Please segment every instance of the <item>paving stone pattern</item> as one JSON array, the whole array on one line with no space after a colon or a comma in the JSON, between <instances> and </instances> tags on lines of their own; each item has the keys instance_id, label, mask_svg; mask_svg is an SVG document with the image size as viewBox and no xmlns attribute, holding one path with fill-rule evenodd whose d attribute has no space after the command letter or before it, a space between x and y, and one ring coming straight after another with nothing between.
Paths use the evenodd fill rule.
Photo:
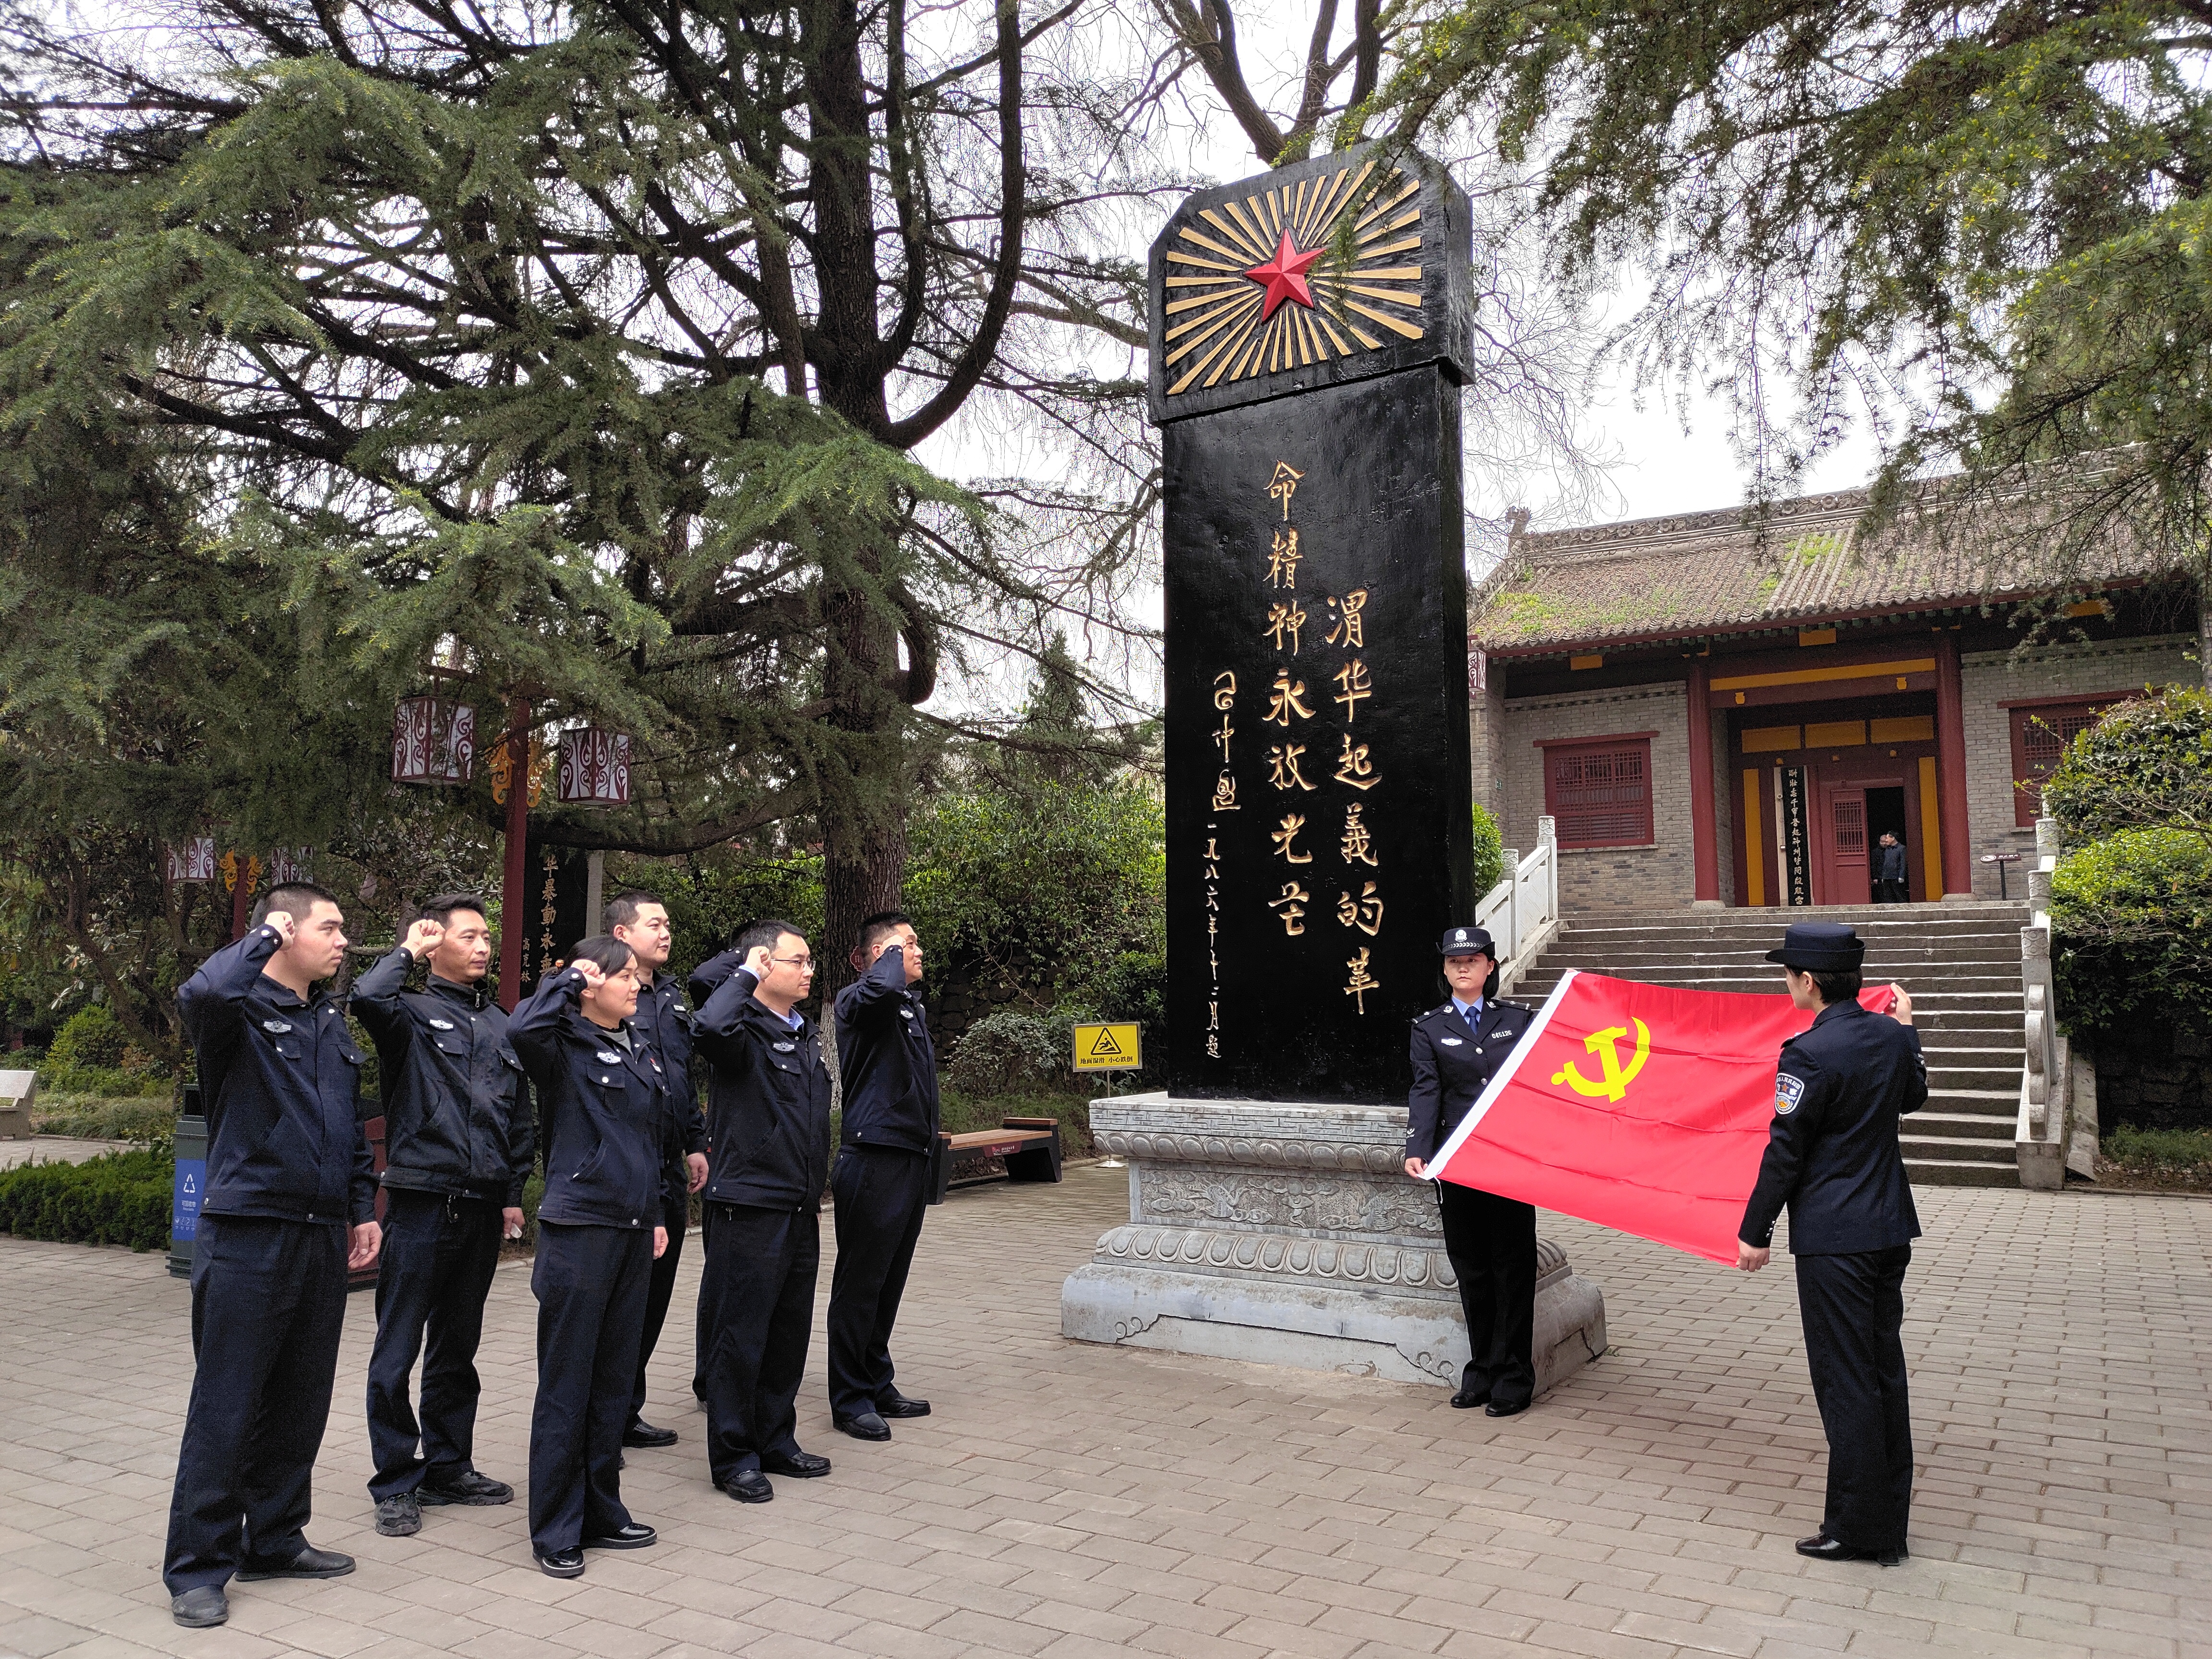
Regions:
<instances>
[{"instance_id":1,"label":"paving stone pattern","mask_svg":"<svg viewBox=\"0 0 2212 1659\"><path fill-rule=\"evenodd\" d=\"M1135 1654L1379 1659L1390 1656L1983 1654L2022 1659L2212 1654L2212 1202L1951 1188L1919 1194L1928 1232L1907 1286L1920 1479L1909 1562L1894 1569L1804 1563L1790 1547L1818 1519L1824 1462L1786 1261L1753 1279L1560 1218L1544 1226L1604 1288L1615 1349L1517 1419L1454 1412L1439 1389L1074 1345L1059 1336L1059 1285L1126 1209L1123 1175L1086 1167L1060 1186L966 1190L928 1218L897 1348L902 1386L933 1399L937 1413L873 1447L829 1427L817 1327L800 1431L837 1466L827 1480L779 1480L773 1504L739 1507L708 1485L685 1384L696 1249L687 1253L672 1340L654 1364L653 1415L684 1436L672 1451L630 1451L625 1497L663 1535L653 1550L592 1556L584 1579L557 1583L531 1565L522 1507L430 1510L415 1539L374 1536L361 1407L373 1308L353 1297L310 1538L362 1559L341 1581L234 1586L228 1627L187 1632L171 1623L157 1571L189 1364L186 1292L152 1255L0 1239L9 1358L0 1529L0 1655L520 1658L741 1653L763 1659ZM488 1311L478 1463L520 1483L534 1365L526 1269L501 1270Z\"/></svg>"}]
</instances>

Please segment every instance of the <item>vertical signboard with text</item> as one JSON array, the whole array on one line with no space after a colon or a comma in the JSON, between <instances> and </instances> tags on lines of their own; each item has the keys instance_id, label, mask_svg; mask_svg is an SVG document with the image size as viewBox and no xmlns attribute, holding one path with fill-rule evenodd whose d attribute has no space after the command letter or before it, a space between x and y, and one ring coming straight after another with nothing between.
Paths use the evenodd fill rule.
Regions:
<instances>
[{"instance_id":1,"label":"vertical signboard with text","mask_svg":"<svg viewBox=\"0 0 2212 1659\"><path fill-rule=\"evenodd\" d=\"M1435 939L1452 921L1471 920L1467 642L1460 480L1460 381L1469 337L1466 198L1419 158L1356 150L1307 162L1186 201L1153 248L1152 413L1164 428L1170 1093L1185 1097L1355 1103L1402 1101L1407 1079L1407 1023L1437 998Z\"/></svg>"}]
</instances>

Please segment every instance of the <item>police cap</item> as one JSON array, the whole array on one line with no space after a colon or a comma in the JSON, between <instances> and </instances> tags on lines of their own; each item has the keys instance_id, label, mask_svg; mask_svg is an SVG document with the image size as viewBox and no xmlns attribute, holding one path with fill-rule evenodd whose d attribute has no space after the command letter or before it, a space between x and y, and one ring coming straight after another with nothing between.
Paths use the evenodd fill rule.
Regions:
<instances>
[{"instance_id":1,"label":"police cap","mask_svg":"<svg viewBox=\"0 0 2212 1659\"><path fill-rule=\"evenodd\" d=\"M1447 930L1440 942L1440 956L1443 957L1460 956L1485 955L1495 961L1498 954L1491 934L1480 927L1462 927Z\"/></svg>"},{"instance_id":2,"label":"police cap","mask_svg":"<svg viewBox=\"0 0 2212 1659\"><path fill-rule=\"evenodd\" d=\"M1850 926L1832 923L1799 923L1788 926L1782 946L1765 953L1765 960L1801 971L1826 972L1861 969L1865 945Z\"/></svg>"}]
</instances>

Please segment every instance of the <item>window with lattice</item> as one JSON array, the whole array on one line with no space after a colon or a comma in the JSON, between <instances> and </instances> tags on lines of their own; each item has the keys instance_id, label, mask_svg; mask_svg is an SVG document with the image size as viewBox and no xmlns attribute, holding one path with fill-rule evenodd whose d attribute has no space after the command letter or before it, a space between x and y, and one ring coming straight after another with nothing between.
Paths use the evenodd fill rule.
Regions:
<instances>
[{"instance_id":1,"label":"window with lattice","mask_svg":"<svg viewBox=\"0 0 2212 1659\"><path fill-rule=\"evenodd\" d=\"M1615 738L1546 748L1546 811L1554 818L1559 845L1564 848L1644 845L1654 842L1650 738Z\"/></svg>"},{"instance_id":2,"label":"window with lattice","mask_svg":"<svg viewBox=\"0 0 2212 1659\"><path fill-rule=\"evenodd\" d=\"M2040 783L2056 769L2067 746L2078 733L2095 725L2104 711L2124 698L2108 694L2094 698L2016 706L2008 710L2013 751L2016 825L2032 827L2040 812Z\"/></svg>"}]
</instances>

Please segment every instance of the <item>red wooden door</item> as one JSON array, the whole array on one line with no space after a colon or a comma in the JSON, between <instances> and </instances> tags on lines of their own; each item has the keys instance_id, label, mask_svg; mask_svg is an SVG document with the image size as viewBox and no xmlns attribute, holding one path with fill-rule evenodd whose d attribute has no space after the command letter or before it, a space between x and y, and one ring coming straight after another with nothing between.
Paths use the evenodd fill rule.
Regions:
<instances>
[{"instance_id":1,"label":"red wooden door","mask_svg":"<svg viewBox=\"0 0 2212 1659\"><path fill-rule=\"evenodd\" d=\"M1820 844L1825 876L1820 902L1830 904L1868 904L1871 898L1866 799L1863 787L1837 787L1824 790Z\"/></svg>"}]
</instances>

